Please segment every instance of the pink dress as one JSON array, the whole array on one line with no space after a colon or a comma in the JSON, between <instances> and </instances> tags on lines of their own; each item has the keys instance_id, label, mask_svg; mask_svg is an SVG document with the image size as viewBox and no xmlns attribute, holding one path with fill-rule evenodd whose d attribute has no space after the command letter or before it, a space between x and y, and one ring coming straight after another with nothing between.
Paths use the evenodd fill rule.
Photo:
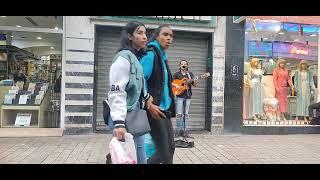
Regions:
<instances>
[{"instance_id":1,"label":"pink dress","mask_svg":"<svg viewBox=\"0 0 320 180\"><path fill-rule=\"evenodd\" d=\"M292 83L288 70L283 70L279 68L278 68L274 70L273 74L273 78L275 89L275 95L279 102L279 109L281 113L283 113L288 112L288 108L287 89L287 83L289 83L289 85L292 85Z\"/></svg>"}]
</instances>

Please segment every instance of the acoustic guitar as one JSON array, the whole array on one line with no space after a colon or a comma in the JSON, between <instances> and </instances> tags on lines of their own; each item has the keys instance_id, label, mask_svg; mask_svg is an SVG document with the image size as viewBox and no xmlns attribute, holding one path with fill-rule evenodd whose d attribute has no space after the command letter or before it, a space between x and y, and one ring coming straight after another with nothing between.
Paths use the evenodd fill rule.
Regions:
<instances>
[{"instance_id":1,"label":"acoustic guitar","mask_svg":"<svg viewBox=\"0 0 320 180\"><path fill-rule=\"evenodd\" d=\"M200 79L202 79L206 78L210 76L210 73L208 72L197 76L192 79L189 79L186 77L180 80L178 79L173 80L172 84L176 84L176 85L180 86L177 88L173 85L172 86L172 90L173 94L177 96L178 95L180 95L184 93L189 87L192 83L196 82Z\"/></svg>"}]
</instances>

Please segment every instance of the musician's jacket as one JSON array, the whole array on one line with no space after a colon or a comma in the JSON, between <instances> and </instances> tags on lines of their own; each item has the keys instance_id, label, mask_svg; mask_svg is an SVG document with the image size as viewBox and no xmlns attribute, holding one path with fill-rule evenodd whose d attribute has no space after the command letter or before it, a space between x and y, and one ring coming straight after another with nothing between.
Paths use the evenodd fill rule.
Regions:
<instances>
[{"instance_id":1,"label":"musician's jacket","mask_svg":"<svg viewBox=\"0 0 320 180\"><path fill-rule=\"evenodd\" d=\"M180 79L186 78L190 79L191 78L192 80L194 77L194 76L192 72L190 71L188 71L190 75L190 78L188 76L186 73L186 75L182 75L181 71L176 72L173 76L173 80L177 79L182 80ZM188 86L188 88L183 94L179 95L176 96L178 97L187 99L191 99L192 93L192 86L193 82L192 84Z\"/></svg>"},{"instance_id":2,"label":"musician's jacket","mask_svg":"<svg viewBox=\"0 0 320 180\"><path fill-rule=\"evenodd\" d=\"M135 54L134 54L129 50L122 50L117 53L112 62L110 69L109 75L110 89L108 95L108 100L110 108L110 115L115 127L125 127L125 120L127 111L136 110L140 108L141 103L142 99L146 100L150 97L145 88L143 91L143 70ZM140 96L142 91L143 95Z\"/></svg>"},{"instance_id":3,"label":"musician's jacket","mask_svg":"<svg viewBox=\"0 0 320 180\"><path fill-rule=\"evenodd\" d=\"M157 40L154 40L147 45L147 54L140 59L140 62L143 68L144 76L146 80L148 93L152 96L156 105L159 105L161 110L166 111L170 111L172 116L175 116L175 109L174 96L171 89L172 89L171 83L172 81L172 77L168 63L167 57L167 53L163 50Z\"/></svg>"}]
</instances>

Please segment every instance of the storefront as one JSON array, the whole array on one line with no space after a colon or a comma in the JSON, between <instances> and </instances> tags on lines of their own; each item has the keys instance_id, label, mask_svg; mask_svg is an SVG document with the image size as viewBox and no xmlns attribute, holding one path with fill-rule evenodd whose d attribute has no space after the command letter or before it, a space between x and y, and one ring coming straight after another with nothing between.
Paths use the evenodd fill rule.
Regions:
<instances>
[{"instance_id":1,"label":"storefront","mask_svg":"<svg viewBox=\"0 0 320 180\"><path fill-rule=\"evenodd\" d=\"M319 58L318 54L319 36L319 17L313 17L312 22L305 19L285 16L287 18L277 17L260 17L247 17L243 23L244 29L244 52L243 77L241 105L242 115L241 129L242 133L265 134L310 133L319 133L320 131L318 123L309 117L309 105L319 102L318 77L318 70Z\"/></svg>"},{"instance_id":2,"label":"storefront","mask_svg":"<svg viewBox=\"0 0 320 180\"><path fill-rule=\"evenodd\" d=\"M52 16L0 16L0 34L1 38L0 53L0 126L0 136L4 136L55 135L62 135L62 131L60 128L60 100L62 68L62 17Z\"/></svg>"},{"instance_id":3,"label":"storefront","mask_svg":"<svg viewBox=\"0 0 320 180\"><path fill-rule=\"evenodd\" d=\"M155 28L161 24L169 24L174 31L174 39L172 44L168 50L169 65L173 73L178 71L180 59L188 59L190 70L196 75L200 75L207 72L212 72L211 60L212 54L213 26L211 25L213 17L197 17L196 18L192 16L182 19L181 16L169 17L162 16L164 17L99 17L94 20L101 22L96 24L95 33L95 65L96 67L94 85L95 92L94 93L94 125L96 130L106 129L105 128L102 115L102 102L107 95L109 70L111 63L113 57L119 47L119 42L121 31L121 26L123 26L130 20L137 20L145 23L148 29L148 36L150 36L154 28ZM210 130L207 124L211 123L211 83L211 78L201 80L197 87L193 88L193 96L190 108L190 121L187 125L187 128L191 130ZM175 118L172 118L173 125L175 128ZM119 25L111 25L116 23Z\"/></svg>"}]
</instances>

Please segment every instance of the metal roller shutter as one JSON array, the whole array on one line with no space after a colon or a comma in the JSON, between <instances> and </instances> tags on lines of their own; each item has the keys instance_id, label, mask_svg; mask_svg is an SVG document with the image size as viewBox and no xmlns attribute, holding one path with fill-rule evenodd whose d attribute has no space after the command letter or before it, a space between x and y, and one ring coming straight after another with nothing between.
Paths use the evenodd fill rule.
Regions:
<instances>
[{"instance_id":1,"label":"metal roller shutter","mask_svg":"<svg viewBox=\"0 0 320 180\"><path fill-rule=\"evenodd\" d=\"M173 74L178 71L179 66L178 65L182 58L187 58L189 65L189 70L192 71L195 76L206 72L207 63L208 55L208 36L197 33L176 32L174 35L174 39L172 44L168 50L168 54L169 64L171 70ZM206 90L206 80L200 80L197 86L192 88L193 95L191 101L189 113L190 119L186 124L188 129L195 130L203 130L205 126ZM176 121L173 117L173 123L174 129L176 126Z\"/></svg>"},{"instance_id":2,"label":"metal roller shutter","mask_svg":"<svg viewBox=\"0 0 320 180\"><path fill-rule=\"evenodd\" d=\"M96 54L97 52L96 59L97 57L96 66L96 73L95 82L97 102L95 103L97 107L96 121L97 125L97 129L104 129L105 127L103 118L102 113L103 115L103 109L102 102L107 95L107 90L109 90L109 73L111 64L116 52L120 45L120 36L121 28L105 27L97 27L96 50Z\"/></svg>"},{"instance_id":3,"label":"metal roller shutter","mask_svg":"<svg viewBox=\"0 0 320 180\"><path fill-rule=\"evenodd\" d=\"M96 71L96 87L97 103L96 101L97 111L96 119L97 125L97 129L100 129L101 125L104 126L102 114L102 103L101 103L107 94L107 89L109 89L108 75L110 68L111 62L119 46L120 34L120 28L110 27L105 27L101 28L97 28L96 48L97 52ZM206 68L208 53L208 36L199 33L175 32L173 44L171 46L168 51L169 63L172 73L176 72L178 69L178 64L182 58L187 58L189 63L190 70L196 75L206 72ZM205 122L206 82L205 80L201 80L197 87L193 87L193 97L191 103L189 114L190 114L190 122L186 124L188 129L199 130L204 129ZM175 118L173 118L173 125L175 129Z\"/></svg>"}]
</instances>

